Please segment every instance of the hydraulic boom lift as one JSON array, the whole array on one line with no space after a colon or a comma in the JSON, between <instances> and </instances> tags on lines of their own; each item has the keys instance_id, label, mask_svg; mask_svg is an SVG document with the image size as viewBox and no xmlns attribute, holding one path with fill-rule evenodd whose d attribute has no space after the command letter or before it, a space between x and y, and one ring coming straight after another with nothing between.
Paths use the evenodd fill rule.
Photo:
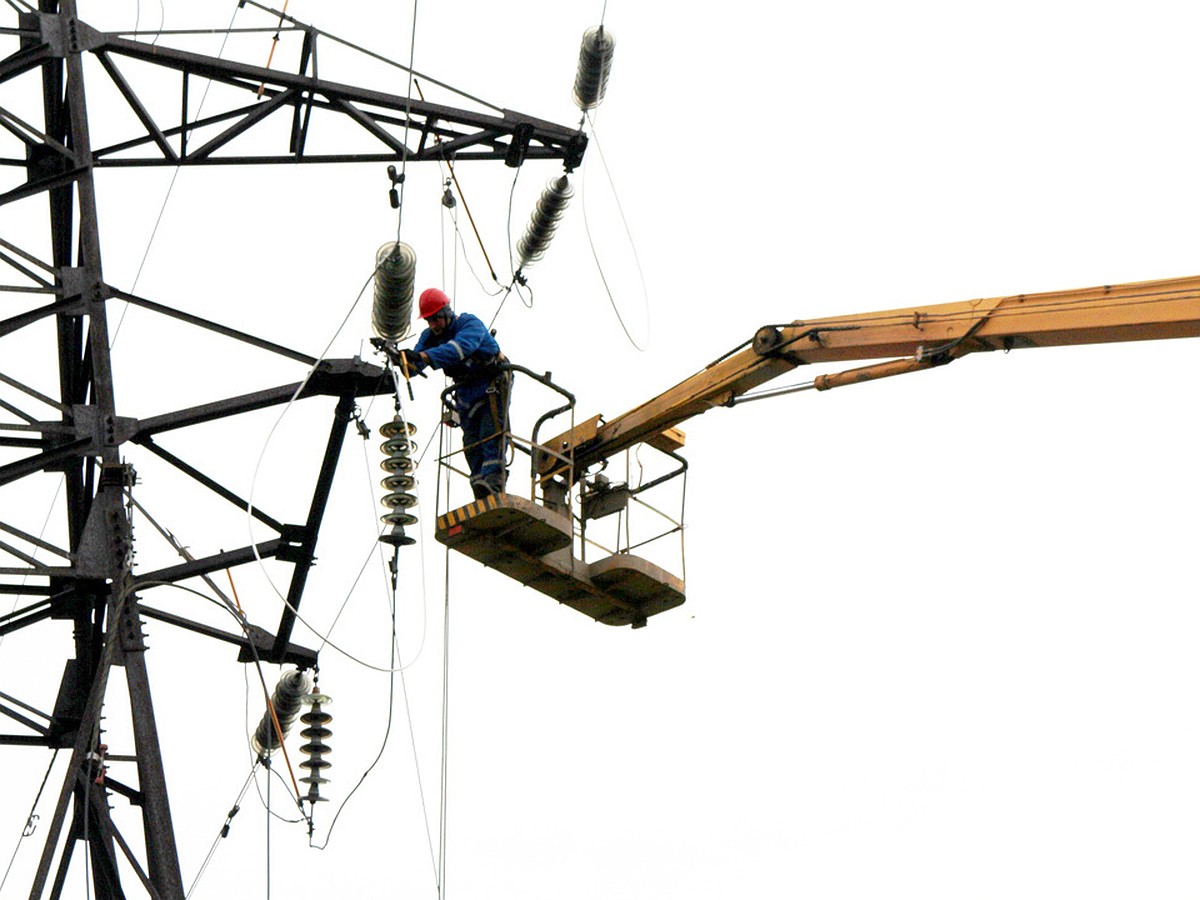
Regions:
<instances>
[{"instance_id":1,"label":"hydraulic boom lift","mask_svg":"<svg viewBox=\"0 0 1200 900\"><path fill-rule=\"evenodd\" d=\"M972 352L1191 337L1200 337L1200 276L1065 291L1011 296L809 320L761 327L751 339L689 378L608 422L598 415L545 442L532 438L533 489L529 499L510 493L479 501L439 516L436 535L440 541L604 623L643 626L648 617L684 603L683 581L627 551L588 564L572 554L591 507L607 515L612 506L593 502L597 495L612 495L609 483L589 476L597 466L635 445L646 444L671 454L684 445L684 435L675 426L716 406L731 406L753 390L799 366L885 359L871 365L818 375L805 384L753 395L759 397L796 390L823 390L942 366ZM578 493L580 514L573 513L572 489Z\"/></svg>"}]
</instances>

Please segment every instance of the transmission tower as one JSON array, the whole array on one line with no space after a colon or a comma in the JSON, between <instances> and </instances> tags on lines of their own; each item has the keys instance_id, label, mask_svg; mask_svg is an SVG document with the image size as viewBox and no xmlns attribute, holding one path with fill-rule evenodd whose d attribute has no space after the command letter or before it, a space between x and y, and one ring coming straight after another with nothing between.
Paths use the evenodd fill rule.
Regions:
<instances>
[{"instance_id":1,"label":"transmission tower","mask_svg":"<svg viewBox=\"0 0 1200 900\"><path fill-rule=\"evenodd\" d=\"M0 513L0 592L25 604L0 618L0 637L52 619L72 628L73 644L52 710L39 709L24 685L0 688L0 713L11 723L0 743L68 750L71 758L50 819L30 898L60 897L78 844L90 859L91 889L99 900L126 897L129 889L167 900L184 894L145 659L142 622L150 616L239 647L239 659L313 666L317 654L291 640L345 433L358 397L392 392L383 369L356 359L322 360L115 286L104 279L94 175L99 168L123 167L496 159L516 168L528 159L561 160L568 172L581 162L587 137L578 130L500 109L473 112L323 79L316 75L317 45L333 37L252 1L301 39L296 71L262 68L95 30L77 17L76 0L42 0L0 33L16 46L0 62L0 129L13 149L0 157L0 212L23 200L45 195L49 205L49 244L32 248L29 234L0 234L0 262L16 284L1 284L0 340L47 319L54 323L59 387L52 389L19 372L0 371L9 399L0 399L0 486L47 475L64 479L67 546L56 546L9 521L9 509ZM108 305L116 299L313 368L305 381L260 388L215 402L140 419L121 415L114 394ZM319 395L336 401L305 522L287 523L258 509L197 466L155 443L163 433ZM136 571L128 506L135 475L123 452L128 444L138 445L275 532L269 540L150 571ZM284 613L273 631L247 623L241 633L231 633L143 604L143 593L258 559L274 559L293 566ZM100 722L110 670L122 666L128 689L137 783L126 785L104 774ZM107 75L138 124L120 139L94 146L89 130L85 69L91 77ZM371 146L315 154L305 152L311 131L332 118L349 119ZM200 80L240 90L243 101L203 115L189 112L189 91ZM169 121L153 114L139 92L138 77L179 85L178 116ZM114 792L141 809L142 860L109 811ZM237 139L266 122L290 116L286 149ZM14 111L40 78L41 120Z\"/></svg>"}]
</instances>

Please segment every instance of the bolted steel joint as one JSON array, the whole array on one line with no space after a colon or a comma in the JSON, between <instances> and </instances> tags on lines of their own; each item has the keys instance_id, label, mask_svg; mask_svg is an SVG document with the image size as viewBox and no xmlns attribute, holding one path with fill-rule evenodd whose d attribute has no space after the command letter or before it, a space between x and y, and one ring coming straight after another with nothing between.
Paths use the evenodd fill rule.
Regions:
<instances>
[{"instance_id":1,"label":"bolted steel joint","mask_svg":"<svg viewBox=\"0 0 1200 900\"><path fill-rule=\"evenodd\" d=\"M770 355L782 344L783 336L779 329L772 326L765 326L756 331L752 344L756 353L762 356Z\"/></svg>"}]
</instances>

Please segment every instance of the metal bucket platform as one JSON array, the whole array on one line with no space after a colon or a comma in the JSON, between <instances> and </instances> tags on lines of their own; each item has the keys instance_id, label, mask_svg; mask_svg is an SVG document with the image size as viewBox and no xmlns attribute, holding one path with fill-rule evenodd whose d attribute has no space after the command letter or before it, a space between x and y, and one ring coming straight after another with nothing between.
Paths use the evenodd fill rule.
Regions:
<instances>
[{"instance_id":1,"label":"metal bucket platform","mask_svg":"<svg viewBox=\"0 0 1200 900\"><path fill-rule=\"evenodd\" d=\"M482 499L437 517L435 536L438 541L602 623L617 626L643 627L648 617L683 604L685 599L683 582L652 563L630 554L618 554L588 565L572 557L573 534L570 520L522 497L502 493Z\"/></svg>"}]
</instances>

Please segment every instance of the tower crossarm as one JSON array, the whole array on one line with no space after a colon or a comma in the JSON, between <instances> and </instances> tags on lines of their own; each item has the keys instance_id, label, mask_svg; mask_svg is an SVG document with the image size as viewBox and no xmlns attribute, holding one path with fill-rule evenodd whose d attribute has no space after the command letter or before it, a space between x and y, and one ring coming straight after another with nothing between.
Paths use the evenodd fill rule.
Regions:
<instances>
[{"instance_id":1,"label":"tower crossarm","mask_svg":"<svg viewBox=\"0 0 1200 900\"><path fill-rule=\"evenodd\" d=\"M588 139L581 130L505 109L475 111L428 102L420 98L322 79L315 74L316 29L307 30L297 72L267 68L98 31L77 20L64 26L59 15L30 13L21 17L26 36L19 51L0 61L0 85L50 58L64 54L70 42L97 59L134 116L127 134L92 145L92 162L96 167L324 162L421 161L453 159L503 160L514 168L528 159L562 160L568 172L581 163ZM194 79L204 79L241 90L244 100L228 104L238 94L224 91L225 107L213 110L218 101L210 97L202 114L189 111L188 95ZM348 119L361 127L351 131L338 127L334 147L323 134L321 152L308 152L309 135L332 118ZM283 147L278 128L271 128L273 139L242 141L244 135L290 112L292 120ZM163 69L179 73L179 102L161 102L166 83ZM14 122L5 127L27 141L38 139ZM70 167L60 163L45 179L62 178Z\"/></svg>"}]
</instances>

